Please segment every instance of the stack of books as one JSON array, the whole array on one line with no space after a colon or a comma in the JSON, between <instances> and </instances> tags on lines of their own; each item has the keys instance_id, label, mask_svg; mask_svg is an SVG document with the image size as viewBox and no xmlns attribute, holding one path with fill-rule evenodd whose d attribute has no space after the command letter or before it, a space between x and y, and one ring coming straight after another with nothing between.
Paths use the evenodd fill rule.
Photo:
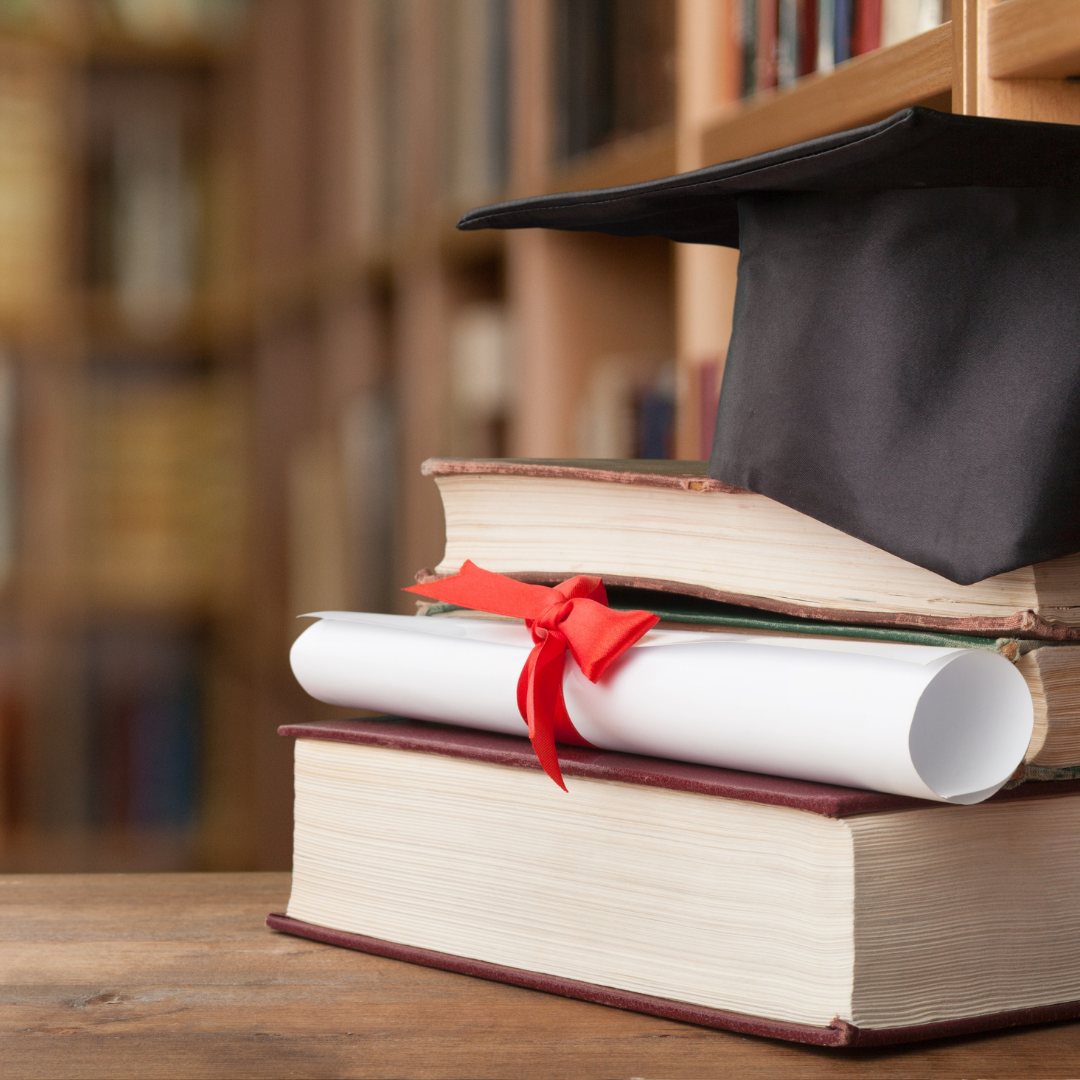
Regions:
<instances>
[{"instance_id":1,"label":"stack of books","mask_svg":"<svg viewBox=\"0 0 1080 1080\"><path fill-rule=\"evenodd\" d=\"M534 639L512 619L433 602L421 605L423 618L326 612L294 645L293 668L302 685L320 699L399 715L285 727L280 734L296 739L296 820L293 889L287 912L267 919L276 929L365 951L685 1021L822 1045L882 1044L1080 1015L1080 861L1074 840L1080 814L1080 558L1070 557L961 587L765 498L709 480L698 462L431 461L424 468L439 483L447 518L447 552L424 586L458 572L466 560L521 581L550 586L579 574L602 577L614 608L652 611L662 620L593 683L567 655L562 692L580 744L558 746L565 793L544 776L517 710L517 678Z\"/></svg>"}]
</instances>

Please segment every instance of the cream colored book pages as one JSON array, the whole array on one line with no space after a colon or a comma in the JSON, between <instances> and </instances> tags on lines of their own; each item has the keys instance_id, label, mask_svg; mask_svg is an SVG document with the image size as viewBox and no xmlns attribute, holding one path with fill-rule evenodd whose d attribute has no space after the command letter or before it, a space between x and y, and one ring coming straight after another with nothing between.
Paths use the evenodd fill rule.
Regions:
<instances>
[{"instance_id":1,"label":"cream colored book pages","mask_svg":"<svg viewBox=\"0 0 1080 1080\"><path fill-rule=\"evenodd\" d=\"M591 574L670 581L750 597L762 597L789 604L851 612L905 612L945 618L1007 617L1026 610L1041 611L1033 567L1021 568L969 586L958 585L760 495L676 489L558 478L463 474L437 476L446 512L447 546L437 573L453 573L468 559L488 570L505 573ZM1080 624L1080 608L1063 608L1048 615L1071 625Z\"/></svg>"},{"instance_id":2,"label":"cream colored book pages","mask_svg":"<svg viewBox=\"0 0 1080 1080\"><path fill-rule=\"evenodd\" d=\"M832 819L799 809L582 777L561 793L540 772L433 754L300 738L296 746L296 828L290 916L309 923L448 954L748 1015L821 1026L837 1018L867 1029L897 1028L1073 1001L1080 989L1080 861L1076 854L1080 798L1007 799L973 807L933 806Z\"/></svg>"},{"instance_id":3,"label":"cream colored book pages","mask_svg":"<svg viewBox=\"0 0 1080 1080\"><path fill-rule=\"evenodd\" d=\"M1063 1002L1080 998L1080 906L1075 901L1080 884L1075 838L1080 825L1080 800L1068 796L986 804L943 815L908 810L846 818L854 843L856 910L853 1024L869 1028L916 1025L955 1015L976 1015Z\"/></svg>"},{"instance_id":4,"label":"cream colored book pages","mask_svg":"<svg viewBox=\"0 0 1080 1080\"><path fill-rule=\"evenodd\" d=\"M647 787L577 778L561 793L542 773L426 754L300 739L296 743L296 823L290 916L311 923L432 950L676 1000L822 1026L851 1012L853 888L852 843L844 822L796 810Z\"/></svg>"},{"instance_id":5,"label":"cream colored book pages","mask_svg":"<svg viewBox=\"0 0 1080 1080\"><path fill-rule=\"evenodd\" d=\"M1080 554L1047 562L1035 564L1030 568L1034 576L1037 607L1033 608L1049 621L1061 623L1068 626L1080 626Z\"/></svg>"},{"instance_id":6,"label":"cream colored book pages","mask_svg":"<svg viewBox=\"0 0 1080 1080\"><path fill-rule=\"evenodd\" d=\"M882 48L898 44L938 26L941 21L941 0L882 0Z\"/></svg>"},{"instance_id":7,"label":"cream colored book pages","mask_svg":"<svg viewBox=\"0 0 1080 1080\"><path fill-rule=\"evenodd\" d=\"M1022 760L1033 730L1032 700L1024 680L1009 661L991 652L875 642L652 630L620 658L597 684L588 681L568 654L562 684L567 710L577 730L590 744L600 748L958 803L979 802L1004 785ZM517 735L525 734L517 706L517 682L533 644L524 626L479 620L326 612L294 642L290 661L304 690L324 702Z\"/></svg>"},{"instance_id":8,"label":"cream colored book pages","mask_svg":"<svg viewBox=\"0 0 1080 1080\"><path fill-rule=\"evenodd\" d=\"M1025 763L1050 768L1064 768L1080 764L1080 646L1058 646L1036 649L1021 658L1017 666L1027 681L1034 705L1035 724L1031 748L1025 758Z\"/></svg>"}]
</instances>

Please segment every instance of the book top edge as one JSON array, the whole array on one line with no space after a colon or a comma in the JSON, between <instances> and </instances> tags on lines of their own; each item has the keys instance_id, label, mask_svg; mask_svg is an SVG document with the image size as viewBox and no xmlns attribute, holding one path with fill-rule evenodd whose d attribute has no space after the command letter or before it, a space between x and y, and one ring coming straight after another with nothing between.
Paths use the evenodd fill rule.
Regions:
<instances>
[{"instance_id":1,"label":"book top edge","mask_svg":"<svg viewBox=\"0 0 1080 1080\"><path fill-rule=\"evenodd\" d=\"M606 780L791 808L826 817L837 818L902 809L936 809L951 813L955 808L915 798L655 758L560 745L560 762L564 776ZM277 734L286 737L353 743L410 751L443 755L510 767L540 770L529 739L395 718L366 720L334 720L282 725ZM1080 793L1080 780L1027 784L996 794L992 801Z\"/></svg>"},{"instance_id":2,"label":"book top edge","mask_svg":"<svg viewBox=\"0 0 1080 1080\"><path fill-rule=\"evenodd\" d=\"M579 459L476 459L439 457L426 459L420 468L424 476L479 475L527 476L591 481L639 486L673 488L690 491L703 491L748 494L745 490L708 477L706 473L706 462L693 460Z\"/></svg>"}]
</instances>

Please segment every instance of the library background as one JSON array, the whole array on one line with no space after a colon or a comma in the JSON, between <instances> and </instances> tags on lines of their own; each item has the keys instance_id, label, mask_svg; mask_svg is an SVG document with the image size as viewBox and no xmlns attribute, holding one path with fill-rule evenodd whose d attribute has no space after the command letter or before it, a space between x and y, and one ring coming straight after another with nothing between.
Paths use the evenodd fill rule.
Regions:
<instances>
[{"instance_id":1,"label":"library background","mask_svg":"<svg viewBox=\"0 0 1080 1080\"><path fill-rule=\"evenodd\" d=\"M706 458L730 328L737 253L723 249L581 234L454 232L461 211L499 198L637 182L740 157L873 121L911 104L968 113L1080 123L1080 0L325 0L0 0L0 870L286 869L291 855L291 743L274 736L278 724L334 715L295 686L286 659L301 613L321 609L412 610L400 588L441 558L442 507L418 465L429 455Z\"/></svg>"}]
</instances>

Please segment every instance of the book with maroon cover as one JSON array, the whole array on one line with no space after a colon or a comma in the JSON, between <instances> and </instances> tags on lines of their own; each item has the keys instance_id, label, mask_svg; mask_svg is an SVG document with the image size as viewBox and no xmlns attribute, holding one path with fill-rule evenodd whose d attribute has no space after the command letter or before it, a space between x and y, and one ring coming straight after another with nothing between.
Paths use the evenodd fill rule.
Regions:
<instances>
[{"instance_id":1,"label":"book with maroon cover","mask_svg":"<svg viewBox=\"0 0 1080 1080\"><path fill-rule=\"evenodd\" d=\"M527 740L387 718L284 726L279 734L296 738L296 821L293 886L287 912L267 917L274 929L370 953L688 1022L826 1046L873 1045L946 1036L1080 1016L1080 853L1073 839L1080 824L1080 782L1024 785L975 806L957 807L824 785L571 747L559 750L569 794L543 777Z\"/></svg>"},{"instance_id":2,"label":"book with maroon cover","mask_svg":"<svg viewBox=\"0 0 1080 1080\"><path fill-rule=\"evenodd\" d=\"M606 584L660 590L799 616L852 624L898 626L969 634L1080 641L1080 554L1030 566L961 586L772 500L706 477L705 462L688 461L432 458L421 467L439 486L446 518L446 550L439 566L418 576L453 574L467 558L485 569L540 583L552 583L580 573L601 576Z\"/></svg>"},{"instance_id":3,"label":"book with maroon cover","mask_svg":"<svg viewBox=\"0 0 1080 1080\"><path fill-rule=\"evenodd\" d=\"M881 47L882 16L882 0L855 0L852 40L852 56L861 55L875 50Z\"/></svg>"},{"instance_id":4,"label":"book with maroon cover","mask_svg":"<svg viewBox=\"0 0 1080 1080\"><path fill-rule=\"evenodd\" d=\"M757 22L756 45L756 87L758 91L769 89L777 86L778 64L779 4L778 0L757 0L756 6Z\"/></svg>"}]
</instances>

